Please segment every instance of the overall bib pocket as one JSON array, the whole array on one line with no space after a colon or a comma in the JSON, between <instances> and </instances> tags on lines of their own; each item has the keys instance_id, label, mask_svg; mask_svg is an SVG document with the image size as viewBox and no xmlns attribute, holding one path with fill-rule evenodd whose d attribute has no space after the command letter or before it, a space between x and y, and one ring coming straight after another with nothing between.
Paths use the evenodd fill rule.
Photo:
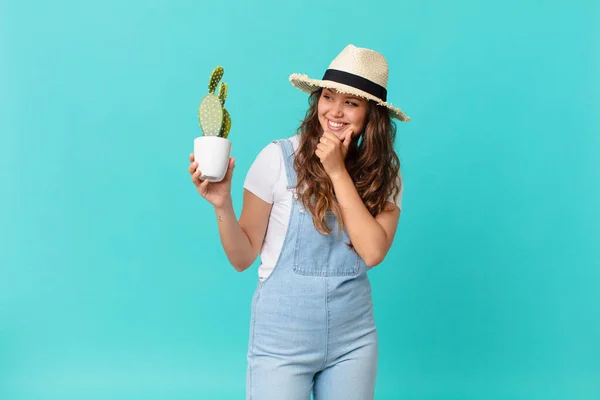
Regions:
<instances>
[{"instance_id":1,"label":"overall bib pocket","mask_svg":"<svg viewBox=\"0 0 600 400\"><path fill-rule=\"evenodd\" d=\"M328 211L325 216L326 225L332 228L332 232L328 235L321 234L314 226L311 214L301 208L300 213L295 249L293 271L298 274L312 276L356 276L359 270L360 258L356 252L346 244L351 242L345 230L338 234L337 229L337 222L332 212Z\"/></svg>"}]
</instances>

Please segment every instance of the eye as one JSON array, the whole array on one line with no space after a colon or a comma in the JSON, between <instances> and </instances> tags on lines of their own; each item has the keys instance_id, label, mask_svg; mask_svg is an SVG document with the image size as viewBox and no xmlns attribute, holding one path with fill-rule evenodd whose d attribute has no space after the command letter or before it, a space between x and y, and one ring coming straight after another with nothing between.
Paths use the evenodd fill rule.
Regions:
<instances>
[{"instance_id":1,"label":"eye","mask_svg":"<svg viewBox=\"0 0 600 400\"><path fill-rule=\"evenodd\" d=\"M356 102L348 101L346 103L354 107L358 107L358 104Z\"/></svg>"}]
</instances>

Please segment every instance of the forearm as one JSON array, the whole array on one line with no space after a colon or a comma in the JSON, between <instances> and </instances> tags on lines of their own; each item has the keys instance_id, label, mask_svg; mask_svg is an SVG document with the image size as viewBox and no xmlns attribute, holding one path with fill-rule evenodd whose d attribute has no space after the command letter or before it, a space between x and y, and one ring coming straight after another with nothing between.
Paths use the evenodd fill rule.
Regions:
<instances>
[{"instance_id":1,"label":"forearm","mask_svg":"<svg viewBox=\"0 0 600 400\"><path fill-rule=\"evenodd\" d=\"M240 226L235 214L231 201L227 201L223 206L214 208L217 219L218 227L221 243L229 261L236 270L241 272L248 268L252 263L256 257L252 248L249 238Z\"/></svg>"},{"instance_id":2,"label":"forearm","mask_svg":"<svg viewBox=\"0 0 600 400\"><path fill-rule=\"evenodd\" d=\"M369 266L373 266L379 263L385 255L387 239L385 230L382 227L370 213L360 197L349 174L345 171L331 178L336 196L341 210L342 216L347 233L354 247L357 252Z\"/></svg>"}]
</instances>

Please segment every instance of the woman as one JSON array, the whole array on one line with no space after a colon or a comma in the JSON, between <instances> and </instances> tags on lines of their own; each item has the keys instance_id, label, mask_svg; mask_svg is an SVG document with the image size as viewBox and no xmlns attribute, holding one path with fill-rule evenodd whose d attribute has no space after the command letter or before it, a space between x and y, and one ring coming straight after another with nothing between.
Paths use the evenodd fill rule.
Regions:
<instances>
[{"instance_id":1,"label":"woman","mask_svg":"<svg viewBox=\"0 0 600 400\"><path fill-rule=\"evenodd\" d=\"M218 183L200 182L197 164L191 154L189 171L200 195L214 206L223 247L232 265L239 271L247 270L260 252L259 282L253 297L248 355L247 398L258 400L271 399L308 400L312 391L315 399L373 399L377 364L377 341L370 287L366 271L382 261L391 246L399 219L402 188L397 155L394 151L395 127L390 118L406 121L410 120L401 110L386 103L388 68L385 58L377 52L349 45L331 63L322 80L309 79L306 75L292 74L290 80L294 86L311 94L306 117L295 136L269 144L259 154L246 177L242 212L238 222L233 209L230 192L234 162L232 158L225 180Z\"/></svg>"}]
</instances>

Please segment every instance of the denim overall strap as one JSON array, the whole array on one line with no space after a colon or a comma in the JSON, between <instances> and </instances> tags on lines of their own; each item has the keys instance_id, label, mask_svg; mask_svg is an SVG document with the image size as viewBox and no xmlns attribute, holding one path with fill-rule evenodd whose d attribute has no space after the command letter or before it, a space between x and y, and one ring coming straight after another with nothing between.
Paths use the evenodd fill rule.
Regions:
<instances>
[{"instance_id":1,"label":"denim overall strap","mask_svg":"<svg viewBox=\"0 0 600 400\"><path fill-rule=\"evenodd\" d=\"M296 186L297 178L293 164L294 164L294 153L292 144L289 139L275 140L274 143L279 143L281 146L284 158L284 161L287 178L288 184L287 189L294 189Z\"/></svg>"}]
</instances>

